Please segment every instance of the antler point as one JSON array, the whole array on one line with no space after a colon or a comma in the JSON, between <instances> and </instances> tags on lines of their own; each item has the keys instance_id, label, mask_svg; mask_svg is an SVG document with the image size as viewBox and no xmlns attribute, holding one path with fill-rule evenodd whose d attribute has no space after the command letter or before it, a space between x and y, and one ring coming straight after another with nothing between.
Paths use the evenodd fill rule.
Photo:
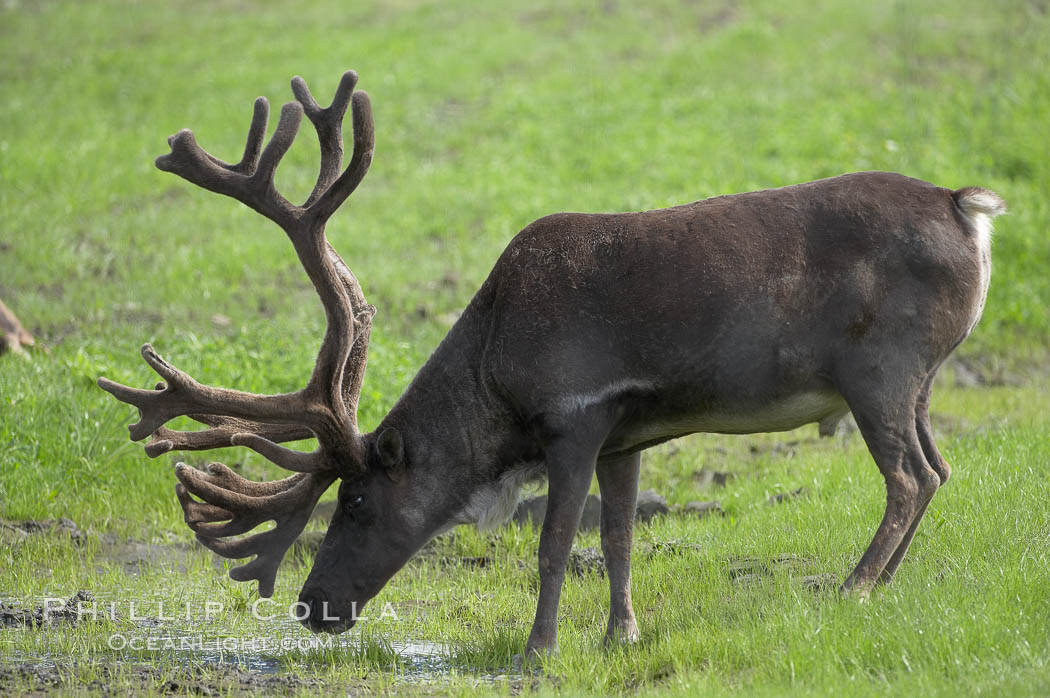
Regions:
<instances>
[{"instance_id":1,"label":"antler point","mask_svg":"<svg viewBox=\"0 0 1050 698\"><path fill-rule=\"evenodd\" d=\"M144 449L147 455L152 458L155 458L172 450L174 446L173 442L169 440L159 440L146 445Z\"/></svg>"},{"instance_id":2,"label":"antler point","mask_svg":"<svg viewBox=\"0 0 1050 698\"><path fill-rule=\"evenodd\" d=\"M282 105L282 116L284 116L286 112L296 112L303 113L303 105L299 102L294 100L286 102Z\"/></svg>"}]
</instances>

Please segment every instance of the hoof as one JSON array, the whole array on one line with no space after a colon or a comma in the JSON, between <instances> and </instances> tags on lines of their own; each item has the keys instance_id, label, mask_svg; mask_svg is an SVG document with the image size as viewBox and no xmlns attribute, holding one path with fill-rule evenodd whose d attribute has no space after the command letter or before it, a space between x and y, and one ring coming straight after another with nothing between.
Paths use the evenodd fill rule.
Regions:
<instances>
[{"instance_id":1,"label":"hoof","mask_svg":"<svg viewBox=\"0 0 1050 698\"><path fill-rule=\"evenodd\" d=\"M511 668L516 671L521 671L531 666L539 664L545 658L556 655L558 652L557 644L549 647L527 647L524 654L516 654L511 657Z\"/></svg>"},{"instance_id":2,"label":"hoof","mask_svg":"<svg viewBox=\"0 0 1050 698\"><path fill-rule=\"evenodd\" d=\"M852 599L858 602L863 603L868 601L871 591L871 586L864 586L850 587L847 583L838 588L839 596L845 599Z\"/></svg>"},{"instance_id":3,"label":"hoof","mask_svg":"<svg viewBox=\"0 0 1050 698\"><path fill-rule=\"evenodd\" d=\"M558 647L556 643L548 645L544 644L531 645L527 644L524 656L526 662L553 656L558 654Z\"/></svg>"},{"instance_id":4,"label":"hoof","mask_svg":"<svg viewBox=\"0 0 1050 698\"><path fill-rule=\"evenodd\" d=\"M603 640L603 644L606 648L634 644L640 640L640 634L636 625L632 623L629 627L614 629L610 628L605 635Z\"/></svg>"}]
</instances>

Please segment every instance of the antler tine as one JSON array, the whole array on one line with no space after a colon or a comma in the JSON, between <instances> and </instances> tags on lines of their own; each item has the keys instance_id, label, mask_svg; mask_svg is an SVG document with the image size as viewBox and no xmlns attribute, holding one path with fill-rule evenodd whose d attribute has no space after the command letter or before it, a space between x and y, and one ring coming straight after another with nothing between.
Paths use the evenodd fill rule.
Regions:
<instances>
[{"instance_id":1,"label":"antler tine","mask_svg":"<svg viewBox=\"0 0 1050 698\"><path fill-rule=\"evenodd\" d=\"M195 451L233 446L232 437L246 433L256 434L276 443L314 438L314 433L304 426L292 424L269 424L248 420L211 415L189 414L190 418L211 428L194 431L179 431L162 427L153 432L151 440L145 446L146 452L152 459L173 450ZM163 389L163 384L157 389Z\"/></svg>"},{"instance_id":2,"label":"antler tine","mask_svg":"<svg viewBox=\"0 0 1050 698\"><path fill-rule=\"evenodd\" d=\"M244 154L240 163L232 166L206 152L197 143L191 130L184 129L167 139L172 151L155 159L157 169L174 173L202 188L237 199L287 230L299 218L299 209L286 200L273 186L273 176L277 166L293 142L298 130L302 115L302 106L297 102L290 102L283 105L278 126L260 158L259 151L268 119L268 102L262 96L255 101L254 113Z\"/></svg>"},{"instance_id":3,"label":"antler tine","mask_svg":"<svg viewBox=\"0 0 1050 698\"><path fill-rule=\"evenodd\" d=\"M321 223L327 220L352 193L363 179L371 164L375 145L373 116L369 97L365 91L357 91L352 94L350 102L353 122L354 146L350 162L342 173L307 210L308 214Z\"/></svg>"},{"instance_id":4,"label":"antler tine","mask_svg":"<svg viewBox=\"0 0 1050 698\"><path fill-rule=\"evenodd\" d=\"M265 97L258 97L255 101L252 121L250 126L242 159L239 163L230 167L234 171L249 176L255 172L263 145L268 120L269 104Z\"/></svg>"},{"instance_id":5,"label":"antler tine","mask_svg":"<svg viewBox=\"0 0 1050 698\"><path fill-rule=\"evenodd\" d=\"M261 435L250 433L241 433L231 438L232 445L245 446L250 448L284 469L295 472L314 472L317 468L316 463L325 461L325 455L320 449L310 453L306 453L283 447Z\"/></svg>"},{"instance_id":6,"label":"antler tine","mask_svg":"<svg viewBox=\"0 0 1050 698\"><path fill-rule=\"evenodd\" d=\"M235 164L227 163L202 150L203 154L210 160L217 165L233 172L249 176L253 174L257 165L268 121L269 105L265 97L259 97L255 100L253 116L241 161ZM170 147L175 136L171 136L168 141Z\"/></svg>"},{"instance_id":7,"label":"antler tine","mask_svg":"<svg viewBox=\"0 0 1050 698\"><path fill-rule=\"evenodd\" d=\"M293 143L301 123L303 112L302 106L297 102L287 102L282 107L280 119L273 135L261 155L256 171L248 180L258 197L263 200L273 199L291 209L295 208L281 195L276 190L273 185L273 178L277 167Z\"/></svg>"},{"instance_id":8,"label":"antler tine","mask_svg":"<svg viewBox=\"0 0 1050 698\"><path fill-rule=\"evenodd\" d=\"M176 486L176 493L184 512L184 520L196 534L198 542L221 556L236 559L258 555L254 560L230 571L230 577L236 581L258 580L260 597L270 597L273 593L277 570L287 550L305 527L318 499L337 477L333 472L305 474L301 473L277 482L257 483L244 479L222 464L213 463L208 466L208 472L202 472L180 463L176 467L176 475L181 483ZM266 520L275 520L276 528L241 539L228 538L248 532ZM204 502L195 501L190 494L203 498Z\"/></svg>"},{"instance_id":9,"label":"antler tine","mask_svg":"<svg viewBox=\"0 0 1050 698\"><path fill-rule=\"evenodd\" d=\"M292 91L316 130L320 146L321 163L317 181L312 191L303 206L310 207L339 175L343 152L341 129L343 119L358 81L358 74L352 70L344 72L330 106L322 109L314 99L304 79L296 75L291 82Z\"/></svg>"}]
</instances>

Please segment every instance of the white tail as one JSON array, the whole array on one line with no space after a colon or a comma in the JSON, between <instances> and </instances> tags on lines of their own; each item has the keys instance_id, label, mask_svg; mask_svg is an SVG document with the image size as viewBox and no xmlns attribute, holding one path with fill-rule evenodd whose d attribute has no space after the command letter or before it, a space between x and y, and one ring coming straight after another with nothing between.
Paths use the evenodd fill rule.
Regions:
<instances>
[{"instance_id":1,"label":"white tail","mask_svg":"<svg viewBox=\"0 0 1050 698\"><path fill-rule=\"evenodd\" d=\"M976 233L978 250L981 256L981 299L967 335L970 333L979 320L983 311L990 281L991 267L991 241L993 229L993 220L996 216L1006 212L1006 204L998 195L989 190L977 187L967 187L953 192L952 196Z\"/></svg>"},{"instance_id":2,"label":"white tail","mask_svg":"<svg viewBox=\"0 0 1050 698\"><path fill-rule=\"evenodd\" d=\"M988 250L990 247L993 219L1007 210L1005 202L995 193L986 189L975 187L968 187L954 191L952 196L977 233L980 250Z\"/></svg>"},{"instance_id":3,"label":"white tail","mask_svg":"<svg viewBox=\"0 0 1050 698\"><path fill-rule=\"evenodd\" d=\"M976 187L967 187L954 192L953 196L960 207L966 215L972 219L982 214L992 218L1007 211L1005 203L995 192Z\"/></svg>"}]
</instances>

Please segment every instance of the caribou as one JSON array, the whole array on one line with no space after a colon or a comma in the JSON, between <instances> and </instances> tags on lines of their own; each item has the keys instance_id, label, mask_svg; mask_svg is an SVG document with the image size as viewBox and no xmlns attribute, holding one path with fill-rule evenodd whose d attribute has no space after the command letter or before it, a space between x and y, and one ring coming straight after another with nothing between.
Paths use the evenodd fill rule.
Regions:
<instances>
[{"instance_id":1,"label":"caribou","mask_svg":"<svg viewBox=\"0 0 1050 698\"><path fill-rule=\"evenodd\" d=\"M257 98L242 159L231 165L205 152L188 129L168 138L171 152L156 159L156 167L247 205L284 229L323 306L327 324L312 373L304 388L287 394L261 395L200 384L145 344L141 357L163 380L152 389L137 389L99 378L100 387L139 410L140 420L129 427L132 441L146 439L147 456L234 446L248 447L294 475L272 482L249 481L218 462L202 470L178 463L176 494L198 542L227 559L255 558L229 572L234 581L256 580L261 597L272 596L278 566L324 492L338 480L338 505L298 600L308 610L302 622L312 631L341 632L351 627L364 605L434 536L462 523L493 526L511 515L521 485L546 477L550 496L538 544L539 595L526 652L541 653L556 649L558 605L571 545L593 476L601 489L600 535L611 589L606 640L633 641L640 635L631 601L630 563L641 452L654 445L696 432L740 434L788 430L852 413L887 488L885 512L872 541L841 588L861 595L894 577L936 490L949 479L950 467L935 445L928 410L935 373L980 319L990 279L992 219L1006 209L998 195L981 188L948 189L898 174L865 171L766 191L721 196L661 210L606 214L559 213L532 222L513 238L472 300L388 414L371 433L358 430L357 413L375 308L324 233L330 218L361 182L373 158L374 130L369 98L348 70L328 107L319 106L301 77L290 82L296 100L283 105L276 130L264 148L269 103ZM321 143L317 182L302 206L290 203L274 186L274 174L306 114ZM341 126L348 107L352 115L353 149L344 170ZM198 421L202 430L172 430L164 424L183 415ZM315 438L312 453L289 449L280 443ZM242 537L268 520L276 527Z\"/></svg>"}]
</instances>

